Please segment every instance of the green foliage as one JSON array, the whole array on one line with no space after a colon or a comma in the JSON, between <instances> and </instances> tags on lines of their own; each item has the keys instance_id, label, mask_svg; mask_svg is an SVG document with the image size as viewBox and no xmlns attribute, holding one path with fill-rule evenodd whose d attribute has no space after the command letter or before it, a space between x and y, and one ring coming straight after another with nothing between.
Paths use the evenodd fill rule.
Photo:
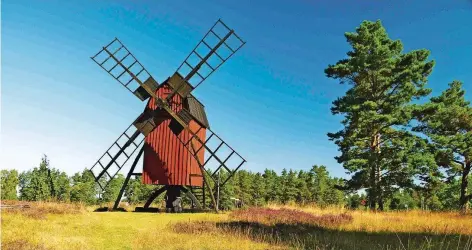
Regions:
<instances>
[{"instance_id":1,"label":"green foliage","mask_svg":"<svg viewBox=\"0 0 472 250\"><path fill-rule=\"evenodd\" d=\"M275 202L280 200L281 189L281 185L279 183L279 179L276 172L272 170L266 169L265 169L263 174L262 174L264 185L266 189L265 195L265 199L264 199L266 203L271 202Z\"/></svg>"},{"instance_id":2,"label":"green foliage","mask_svg":"<svg viewBox=\"0 0 472 250\"><path fill-rule=\"evenodd\" d=\"M297 184L297 180L296 178L297 176L295 172L291 170L288 173L286 169L283 169L281 175L282 192L281 197L281 201L284 205L290 202L294 202L296 198L297 194L297 190L296 186Z\"/></svg>"},{"instance_id":3,"label":"green foliage","mask_svg":"<svg viewBox=\"0 0 472 250\"><path fill-rule=\"evenodd\" d=\"M114 177L116 178L111 179L104 189L102 196L102 201L105 202L110 202L115 201L119 193L124 182L125 178L122 174L116 174L118 175Z\"/></svg>"},{"instance_id":4,"label":"green foliage","mask_svg":"<svg viewBox=\"0 0 472 250\"><path fill-rule=\"evenodd\" d=\"M70 200L74 202L82 202L88 204L95 204L97 201L97 190L95 181L93 176L90 171L85 169L82 173L76 173L72 178L72 185L70 193Z\"/></svg>"},{"instance_id":5,"label":"green foliage","mask_svg":"<svg viewBox=\"0 0 472 250\"><path fill-rule=\"evenodd\" d=\"M341 84L349 84L351 87L343 97L339 98L333 102L332 113L344 115L342 122L345 128L335 133L329 133L328 137L337 144L342 154L336 158L352 175L351 179L346 182L345 188L352 190L366 188L371 209L375 209L377 204L382 210L384 201L399 187L411 185L415 167L413 163L417 162L414 158L421 155L414 152L420 148L423 142L405 129L413 118L414 107L409 103L415 99L428 95L431 91L425 85L434 65L434 61L427 61L430 52L424 49L403 53L403 46L400 41L390 39L380 21L364 21L354 32L345 34L346 39L353 49L347 53L348 58L340 60L334 65L330 65L325 70L327 77L339 80Z\"/></svg>"},{"instance_id":6,"label":"green foliage","mask_svg":"<svg viewBox=\"0 0 472 250\"><path fill-rule=\"evenodd\" d=\"M18 171L14 170L1 170L1 199L4 200L16 200L18 199L17 194L17 187L19 183L19 180Z\"/></svg>"},{"instance_id":7,"label":"green foliage","mask_svg":"<svg viewBox=\"0 0 472 250\"><path fill-rule=\"evenodd\" d=\"M390 199L389 209L394 210L404 210L413 209L417 208L417 205L411 193L406 190L399 190L393 194L391 200Z\"/></svg>"},{"instance_id":8,"label":"green foliage","mask_svg":"<svg viewBox=\"0 0 472 250\"><path fill-rule=\"evenodd\" d=\"M31 171L20 174L20 197L22 200L39 201L48 200L52 198L54 193L52 179L50 175L49 162L46 155L42 157L39 168L35 168Z\"/></svg>"},{"instance_id":9,"label":"green foliage","mask_svg":"<svg viewBox=\"0 0 472 250\"><path fill-rule=\"evenodd\" d=\"M151 194L151 193L155 187L153 185L149 185L143 184L140 178L141 177L137 178L131 178L129 181L128 185L125 189L124 195L125 195L127 201L131 204L144 203L142 202L148 201L147 200Z\"/></svg>"},{"instance_id":10,"label":"green foliage","mask_svg":"<svg viewBox=\"0 0 472 250\"><path fill-rule=\"evenodd\" d=\"M472 200L472 193L468 189L469 184L468 181L471 174L472 166L472 107L469 101L465 100L465 92L462 88L462 83L458 81L453 81L449 86L440 96L431 98L430 102L422 106L417 113L418 119L421 123L414 129L426 134L430 139L436 150L436 160L437 164L447 169L451 179L457 176L461 177L459 204L462 210L467 210L470 200Z\"/></svg>"},{"instance_id":11,"label":"green foliage","mask_svg":"<svg viewBox=\"0 0 472 250\"><path fill-rule=\"evenodd\" d=\"M325 166L315 166L307 172L302 170L299 171L283 169L279 176L275 171L268 169L264 170L263 174L246 171L239 171L235 174L234 178L225 185L223 190L230 190L227 192L222 192L220 197L232 204L231 198L241 199L246 205L253 206L260 206L269 203L279 203L286 204L294 202L298 204L315 204L320 206L341 205L345 203L345 196L344 192L334 187L338 185L342 185L342 180L330 177L328 172Z\"/></svg>"},{"instance_id":12,"label":"green foliage","mask_svg":"<svg viewBox=\"0 0 472 250\"><path fill-rule=\"evenodd\" d=\"M355 194L349 195L347 198L347 207L351 209L359 209L362 205L362 201L365 200L365 196L364 195L360 195L356 193Z\"/></svg>"},{"instance_id":13,"label":"green foliage","mask_svg":"<svg viewBox=\"0 0 472 250\"><path fill-rule=\"evenodd\" d=\"M230 179L220 190L220 194L219 209L222 210L229 210L234 208L234 202L230 199L235 197L234 192L234 183L232 179ZM221 175L219 179L224 180L228 177L229 173L226 171L221 170L220 173Z\"/></svg>"}]
</instances>

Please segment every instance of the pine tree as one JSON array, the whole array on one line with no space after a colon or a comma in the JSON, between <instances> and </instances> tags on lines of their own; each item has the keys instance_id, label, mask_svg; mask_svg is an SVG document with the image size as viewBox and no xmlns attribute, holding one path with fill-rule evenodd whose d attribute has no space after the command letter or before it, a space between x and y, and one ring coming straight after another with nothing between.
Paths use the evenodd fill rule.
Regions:
<instances>
[{"instance_id":1,"label":"pine tree","mask_svg":"<svg viewBox=\"0 0 472 250\"><path fill-rule=\"evenodd\" d=\"M265 201L266 191L262 175L259 173L255 173L253 178L252 179L252 190L251 192L253 197L253 201L252 204L256 206L261 206L265 204Z\"/></svg>"},{"instance_id":2,"label":"pine tree","mask_svg":"<svg viewBox=\"0 0 472 250\"><path fill-rule=\"evenodd\" d=\"M305 204L309 202L311 195L310 191L308 187L309 178L308 173L307 173L302 170L300 170L297 177L297 184L296 189L297 187L297 193L296 200L298 204Z\"/></svg>"},{"instance_id":3,"label":"pine tree","mask_svg":"<svg viewBox=\"0 0 472 250\"><path fill-rule=\"evenodd\" d=\"M59 201L70 201L70 193L71 187L70 180L66 173L64 172L60 172L57 170L54 175L54 180L53 180L55 187L55 198Z\"/></svg>"},{"instance_id":4,"label":"pine tree","mask_svg":"<svg viewBox=\"0 0 472 250\"><path fill-rule=\"evenodd\" d=\"M329 178L328 173L325 166L320 166L314 165L310 171L311 172L313 177L313 181L311 193L313 198L312 199L318 206L322 206L322 207L326 205L326 200L325 202L327 190L329 189L328 182L329 182Z\"/></svg>"},{"instance_id":5,"label":"pine tree","mask_svg":"<svg viewBox=\"0 0 472 250\"><path fill-rule=\"evenodd\" d=\"M43 156L39 168L35 168L31 171L25 172L20 174L20 198L23 200L36 201L40 201L49 200L52 196L53 192L51 180L50 176L49 161L46 156Z\"/></svg>"},{"instance_id":6,"label":"pine tree","mask_svg":"<svg viewBox=\"0 0 472 250\"><path fill-rule=\"evenodd\" d=\"M465 101L465 92L462 88L462 83L458 81L453 81L449 86L440 96L431 98L431 101L423 106L418 118L421 123L415 130L423 132L431 139L438 151L437 158L438 164L447 168L452 177L459 175L461 179L459 205L463 212L467 212L469 202L472 198L472 192L468 189L469 183L468 183L472 168L472 107L469 101Z\"/></svg>"},{"instance_id":7,"label":"pine tree","mask_svg":"<svg viewBox=\"0 0 472 250\"><path fill-rule=\"evenodd\" d=\"M334 65L329 65L325 72L327 77L340 80L341 84L348 83L351 87L344 96L333 101L332 114L342 114L345 118L342 122L344 129L335 133L329 133L328 137L336 143L341 151L341 155L335 158L352 174L352 178L346 184L346 188L353 189L368 188L370 209L376 209L377 203L382 210L386 188L390 188L402 181L412 179L414 166L405 162L408 157L407 151L415 145L415 139L407 139L413 135L403 128L409 124L412 119L411 101L430 94L430 90L424 87L432 69L435 62L427 60L430 52L424 49L403 53L402 42L390 39L380 21L365 21L352 33L346 33L345 37L353 49L347 53L348 58L339 61Z\"/></svg>"},{"instance_id":8,"label":"pine tree","mask_svg":"<svg viewBox=\"0 0 472 250\"><path fill-rule=\"evenodd\" d=\"M1 170L1 200L16 200L18 199L17 194L17 187L19 183L19 180L18 171L14 170Z\"/></svg>"},{"instance_id":9,"label":"pine tree","mask_svg":"<svg viewBox=\"0 0 472 250\"><path fill-rule=\"evenodd\" d=\"M233 208L234 207L234 203L232 199L233 197L234 199L234 183L233 179L229 179L224 186L220 188L220 194L219 209L224 210L229 210ZM220 171L221 177L220 175L221 180L222 180L226 179L229 174L227 171L221 170Z\"/></svg>"},{"instance_id":10,"label":"pine tree","mask_svg":"<svg viewBox=\"0 0 472 250\"><path fill-rule=\"evenodd\" d=\"M281 193L280 189L281 187L278 182L278 177L275 171L267 169L265 169L263 175L262 175L264 183L265 189L266 187L265 199L265 203L272 202L278 202L280 201L279 194Z\"/></svg>"}]
</instances>

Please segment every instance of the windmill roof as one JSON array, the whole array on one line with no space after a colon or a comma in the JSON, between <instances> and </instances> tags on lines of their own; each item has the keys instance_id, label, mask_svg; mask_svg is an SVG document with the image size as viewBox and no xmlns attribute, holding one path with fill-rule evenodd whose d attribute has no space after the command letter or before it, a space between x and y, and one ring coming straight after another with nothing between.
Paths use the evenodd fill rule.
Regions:
<instances>
[{"instance_id":1,"label":"windmill roof","mask_svg":"<svg viewBox=\"0 0 472 250\"><path fill-rule=\"evenodd\" d=\"M209 128L209 123L204 109L204 105L197 99L196 99L193 95L189 94L186 99L187 107L190 113L195 119L199 123L206 128Z\"/></svg>"}]
</instances>

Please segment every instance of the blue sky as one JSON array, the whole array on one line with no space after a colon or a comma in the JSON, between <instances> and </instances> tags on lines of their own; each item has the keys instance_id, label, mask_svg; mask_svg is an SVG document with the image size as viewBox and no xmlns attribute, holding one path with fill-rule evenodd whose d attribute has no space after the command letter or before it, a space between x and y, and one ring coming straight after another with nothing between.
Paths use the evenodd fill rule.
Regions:
<instances>
[{"instance_id":1,"label":"blue sky","mask_svg":"<svg viewBox=\"0 0 472 250\"><path fill-rule=\"evenodd\" d=\"M43 153L49 156L52 166L71 173L90 167L137 115L145 105L118 84L89 58L116 36L126 45L159 82L174 72L182 61L208 29L219 18L235 30L248 43L195 91L195 95L204 103L212 128L249 161L245 169L255 171L271 168L279 171L283 168L308 169L315 164L325 164L334 176L344 176L344 170L333 158L338 154L336 146L325 135L340 129L340 118L330 114L331 102L346 92L346 87L324 77L323 69L344 57L349 48L343 35L347 31L352 31L364 20L381 19L391 38L403 40L405 51L423 48L431 50L431 58L437 62L428 84L436 96L454 79L463 80L468 99L472 100L472 1L279 1L185 1L179 0L141 1L37 1L10 0L2 2L1 18L2 24L1 167L23 170L37 166Z\"/></svg>"}]
</instances>

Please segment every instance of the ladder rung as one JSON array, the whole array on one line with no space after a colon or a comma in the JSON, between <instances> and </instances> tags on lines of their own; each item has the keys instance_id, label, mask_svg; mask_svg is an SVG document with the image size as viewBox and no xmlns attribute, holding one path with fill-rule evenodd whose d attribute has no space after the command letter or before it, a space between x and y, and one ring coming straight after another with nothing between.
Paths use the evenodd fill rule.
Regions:
<instances>
[{"instance_id":1,"label":"ladder rung","mask_svg":"<svg viewBox=\"0 0 472 250\"><path fill-rule=\"evenodd\" d=\"M212 154L216 154L216 153L220 148L223 144L226 144L222 141L219 146L218 146L214 152L212 152Z\"/></svg>"},{"instance_id":2,"label":"ladder rung","mask_svg":"<svg viewBox=\"0 0 472 250\"><path fill-rule=\"evenodd\" d=\"M222 22L220 18L217 22L218 22L225 26L226 29L231 31L231 30L223 21Z\"/></svg>"},{"instance_id":3,"label":"ladder rung","mask_svg":"<svg viewBox=\"0 0 472 250\"><path fill-rule=\"evenodd\" d=\"M222 165L228 172L233 172L227 167L225 166L227 165Z\"/></svg>"},{"instance_id":4,"label":"ladder rung","mask_svg":"<svg viewBox=\"0 0 472 250\"><path fill-rule=\"evenodd\" d=\"M222 59L222 62L225 62L225 58L224 60L215 50L214 54L218 56L221 61Z\"/></svg>"},{"instance_id":5,"label":"ladder rung","mask_svg":"<svg viewBox=\"0 0 472 250\"><path fill-rule=\"evenodd\" d=\"M196 135L192 135L188 141L183 145L186 146L190 143L192 143L190 142L194 139L192 138L195 138Z\"/></svg>"},{"instance_id":6,"label":"ladder rung","mask_svg":"<svg viewBox=\"0 0 472 250\"><path fill-rule=\"evenodd\" d=\"M203 60L203 58L196 50L192 51L201 59L199 60Z\"/></svg>"},{"instance_id":7,"label":"ladder rung","mask_svg":"<svg viewBox=\"0 0 472 250\"><path fill-rule=\"evenodd\" d=\"M202 39L202 43L204 43L211 51L212 49L213 48L209 45L203 40Z\"/></svg>"},{"instance_id":8,"label":"ladder rung","mask_svg":"<svg viewBox=\"0 0 472 250\"><path fill-rule=\"evenodd\" d=\"M126 87L134 80L135 80L132 76L129 81L125 84L122 84ZM129 138L129 137L128 136L128 138Z\"/></svg>"},{"instance_id":9,"label":"ladder rung","mask_svg":"<svg viewBox=\"0 0 472 250\"><path fill-rule=\"evenodd\" d=\"M116 68L117 65L118 67L119 63L117 63L109 70L106 71L108 72L109 74L112 70Z\"/></svg>"},{"instance_id":10,"label":"ladder rung","mask_svg":"<svg viewBox=\"0 0 472 250\"><path fill-rule=\"evenodd\" d=\"M203 58L196 50L192 51L201 59L199 60L203 60ZM206 61L205 60L205 64L207 64L209 68L211 68L214 72L215 69Z\"/></svg>"},{"instance_id":11,"label":"ladder rung","mask_svg":"<svg viewBox=\"0 0 472 250\"><path fill-rule=\"evenodd\" d=\"M219 40L221 40L223 39L212 30L209 31L214 34Z\"/></svg>"},{"instance_id":12,"label":"ladder rung","mask_svg":"<svg viewBox=\"0 0 472 250\"><path fill-rule=\"evenodd\" d=\"M213 70L211 71L215 71L215 70L206 60L205 64L211 69Z\"/></svg>"},{"instance_id":13,"label":"ladder rung","mask_svg":"<svg viewBox=\"0 0 472 250\"><path fill-rule=\"evenodd\" d=\"M113 158L113 157L107 150L106 155L107 153L109 157L110 156L112 160Z\"/></svg>"},{"instance_id":14,"label":"ladder rung","mask_svg":"<svg viewBox=\"0 0 472 250\"><path fill-rule=\"evenodd\" d=\"M120 42L121 46L112 53L112 55L114 55L120 50L124 47ZM105 48L107 47L103 48L107 51L109 50Z\"/></svg>"},{"instance_id":15,"label":"ladder rung","mask_svg":"<svg viewBox=\"0 0 472 250\"><path fill-rule=\"evenodd\" d=\"M222 43L234 54L236 52L225 42Z\"/></svg>"},{"instance_id":16,"label":"ladder rung","mask_svg":"<svg viewBox=\"0 0 472 250\"><path fill-rule=\"evenodd\" d=\"M140 75L144 70L144 68L143 68L134 76L136 77Z\"/></svg>"},{"instance_id":17,"label":"ladder rung","mask_svg":"<svg viewBox=\"0 0 472 250\"><path fill-rule=\"evenodd\" d=\"M112 56L110 56L106 58L103 62L99 64L101 66L107 62L111 57ZM96 62L98 63L97 60ZM95 59L94 60L95 62Z\"/></svg>"},{"instance_id":18,"label":"ladder rung","mask_svg":"<svg viewBox=\"0 0 472 250\"><path fill-rule=\"evenodd\" d=\"M126 71L127 70L123 70L123 72L115 78L117 79L117 80L121 82L119 79Z\"/></svg>"},{"instance_id":19,"label":"ladder rung","mask_svg":"<svg viewBox=\"0 0 472 250\"><path fill-rule=\"evenodd\" d=\"M118 62L118 63L113 66L108 72L109 73L117 66L119 65L123 67L122 61L126 59L130 54L128 51L128 54L119 61ZM120 75L121 76L123 73L120 74ZM118 78L120 77L115 77Z\"/></svg>"},{"instance_id":20,"label":"ladder rung","mask_svg":"<svg viewBox=\"0 0 472 250\"><path fill-rule=\"evenodd\" d=\"M184 61L185 64L191 68L192 71L194 68L195 67L193 67L186 61Z\"/></svg>"},{"instance_id":21,"label":"ladder rung","mask_svg":"<svg viewBox=\"0 0 472 250\"><path fill-rule=\"evenodd\" d=\"M132 68L134 65L134 63L135 65L137 61L138 62L136 59L135 60L131 65L127 67L128 70Z\"/></svg>"},{"instance_id":22,"label":"ladder rung","mask_svg":"<svg viewBox=\"0 0 472 250\"><path fill-rule=\"evenodd\" d=\"M197 70L196 74L203 79L205 79L205 77L203 77Z\"/></svg>"},{"instance_id":23,"label":"ladder rung","mask_svg":"<svg viewBox=\"0 0 472 250\"><path fill-rule=\"evenodd\" d=\"M236 53L235 52L228 44L225 43L227 42L223 42L223 43L226 47L232 51L232 53ZM222 38L218 35L212 30L211 31L221 42Z\"/></svg>"}]
</instances>

